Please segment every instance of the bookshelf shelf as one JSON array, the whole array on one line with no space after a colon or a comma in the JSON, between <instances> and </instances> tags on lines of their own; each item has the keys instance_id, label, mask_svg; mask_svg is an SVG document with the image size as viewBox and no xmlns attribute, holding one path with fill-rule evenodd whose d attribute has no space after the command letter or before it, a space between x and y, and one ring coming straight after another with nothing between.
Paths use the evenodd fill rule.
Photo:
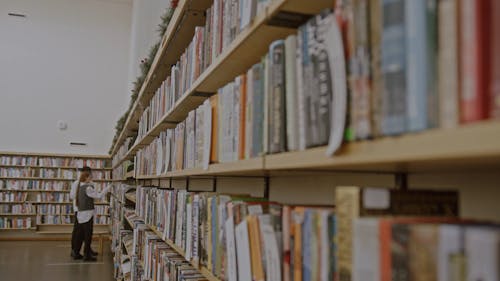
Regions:
<instances>
[{"instance_id":1,"label":"bookshelf shelf","mask_svg":"<svg viewBox=\"0 0 500 281\"><path fill-rule=\"evenodd\" d=\"M51 181L75 181L76 179L55 178L51 178L33 177L0 177L0 179L11 180L32 180ZM112 180L110 179L93 179L94 182L109 182Z\"/></svg>"},{"instance_id":2,"label":"bookshelf shelf","mask_svg":"<svg viewBox=\"0 0 500 281\"><path fill-rule=\"evenodd\" d=\"M36 213L21 214L7 213L0 213L0 217L11 216L17 217L24 216L36 216Z\"/></svg>"},{"instance_id":3,"label":"bookshelf shelf","mask_svg":"<svg viewBox=\"0 0 500 281\"><path fill-rule=\"evenodd\" d=\"M0 228L0 231L23 231L32 230L36 230L36 227L32 227L30 228Z\"/></svg>"},{"instance_id":4,"label":"bookshelf shelf","mask_svg":"<svg viewBox=\"0 0 500 281\"><path fill-rule=\"evenodd\" d=\"M136 179L152 179L163 178L178 177L197 176L228 175L251 176L258 176L264 174L264 157L255 157L257 158L247 159L235 162L217 164L213 164L209 165L208 169L199 168L175 171L166 173L168 174L157 176L137 176Z\"/></svg>"},{"instance_id":5,"label":"bookshelf shelf","mask_svg":"<svg viewBox=\"0 0 500 281\"><path fill-rule=\"evenodd\" d=\"M468 171L472 167L483 168L500 164L500 121L486 121L448 130L437 129L413 134L409 134L397 137L389 137L368 141L345 144L337 155L333 157L325 156L326 148L322 147L300 152L292 152L265 156L265 169L271 171L284 170L331 169L336 170L406 172L417 172L432 171L437 168L441 169L460 170L465 164Z\"/></svg>"},{"instance_id":6,"label":"bookshelf shelf","mask_svg":"<svg viewBox=\"0 0 500 281\"><path fill-rule=\"evenodd\" d=\"M199 169L180 170L157 176L136 176L141 180L195 176L232 175L249 175L262 176L289 170L298 170L307 172L309 170L321 170L391 172L421 172L435 170L437 166L441 169L459 170L466 164L468 170L473 162L477 168L500 165L500 121L485 121L447 130L438 129L395 137L389 137L373 140L356 142L344 144L338 154L333 157L326 157L326 147L312 148L304 151L290 152L268 155L256 158L221 164L211 164L207 170Z\"/></svg>"},{"instance_id":7,"label":"bookshelf shelf","mask_svg":"<svg viewBox=\"0 0 500 281\"><path fill-rule=\"evenodd\" d=\"M42 190L38 189L20 190L14 190L0 189L0 192L37 192L54 193L68 193L71 191L67 190L59 190L61 191L55 190Z\"/></svg>"},{"instance_id":8,"label":"bookshelf shelf","mask_svg":"<svg viewBox=\"0 0 500 281\"><path fill-rule=\"evenodd\" d=\"M94 159L109 159L109 155L94 155L72 154L68 154L46 153L41 153L19 152L12 152L0 151L0 155L11 156L23 156L42 157L46 157L67 158L73 158Z\"/></svg>"},{"instance_id":9,"label":"bookshelf shelf","mask_svg":"<svg viewBox=\"0 0 500 281\"><path fill-rule=\"evenodd\" d=\"M48 166L30 165L0 165L0 168L31 168L35 169L37 168L56 169L72 169L70 170L78 169L78 167L64 166ZM112 170L112 168L110 167L106 167L102 168L90 168L93 170Z\"/></svg>"},{"instance_id":10,"label":"bookshelf shelf","mask_svg":"<svg viewBox=\"0 0 500 281\"><path fill-rule=\"evenodd\" d=\"M132 202L135 203L136 203L136 197L135 193L128 193L126 194L125 195L126 199L127 199Z\"/></svg>"},{"instance_id":11,"label":"bookshelf shelf","mask_svg":"<svg viewBox=\"0 0 500 281\"><path fill-rule=\"evenodd\" d=\"M45 202L38 202L32 201L28 201L25 203L40 204L73 204L73 202L47 202L49 201ZM93 204L98 205L107 205L110 203L108 202L96 202Z\"/></svg>"},{"instance_id":12,"label":"bookshelf shelf","mask_svg":"<svg viewBox=\"0 0 500 281\"><path fill-rule=\"evenodd\" d=\"M197 93L214 93L237 75L246 71L254 64L258 62L267 50L270 43L277 39L283 38L295 32L295 28L274 26L269 24L273 17L283 11L314 15L318 13L325 8L331 6L331 1L319 0L311 3L300 0L280 0L272 4L267 10L256 17L248 28L242 31L236 38L211 64L175 104L173 108L140 140L130 148L126 155L113 168L118 167L123 161L132 159L137 150L151 143L160 132L168 128L174 128L176 124L186 118L187 114L205 101L208 97L204 95L198 97ZM137 124L141 113L136 105L140 103L146 104L167 74L168 67L175 62L184 50L180 49L177 56L173 56L171 63L157 69L155 63L168 48L161 48L155 59L138 98L112 151L113 155L127 136L138 128ZM181 28L177 33L177 37L182 37L182 29L190 30L185 32L190 34L185 45L179 46L183 48L188 44L194 33L194 26L187 19L187 23L182 23ZM210 3L201 3L207 1L199 1L200 9L208 7ZM177 13L181 11L180 7L184 7L186 1L180 1ZM156 71L154 77L159 81L149 81L149 77ZM150 94L142 94L147 88ZM168 51L170 55L176 53ZM168 29L166 35L170 36Z\"/></svg>"}]
</instances>

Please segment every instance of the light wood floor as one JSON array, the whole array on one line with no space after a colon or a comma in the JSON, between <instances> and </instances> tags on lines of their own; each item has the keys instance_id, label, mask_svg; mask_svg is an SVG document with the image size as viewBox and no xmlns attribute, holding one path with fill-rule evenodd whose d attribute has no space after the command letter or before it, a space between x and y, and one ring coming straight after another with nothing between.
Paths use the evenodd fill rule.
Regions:
<instances>
[{"instance_id":1,"label":"light wood floor","mask_svg":"<svg viewBox=\"0 0 500 281\"><path fill-rule=\"evenodd\" d=\"M70 256L70 241L0 241L0 280L5 281L109 281L113 280L113 273L112 254L110 251L109 242L104 244L104 253L99 253L97 262L88 263L80 260L75 262ZM98 246L95 241L92 248L97 250Z\"/></svg>"}]
</instances>

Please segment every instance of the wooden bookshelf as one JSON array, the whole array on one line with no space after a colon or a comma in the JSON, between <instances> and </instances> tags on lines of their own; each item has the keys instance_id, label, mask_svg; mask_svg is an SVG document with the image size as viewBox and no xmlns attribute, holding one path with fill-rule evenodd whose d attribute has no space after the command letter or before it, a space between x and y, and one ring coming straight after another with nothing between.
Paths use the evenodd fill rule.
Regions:
<instances>
[{"instance_id":1,"label":"wooden bookshelf","mask_svg":"<svg viewBox=\"0 0 500 281\"><path fill-rule=\"evenodd\" d=\"M137 176L136 179L147 179L170 178L180 177L195 176L229 175L238 175L243 176L262 175L264 172L264 157L258 157L256 158L248 159L235 162L224 163L218 164L213 164L209 165L208 169L199 168L182 170L169 172L163 175L157 176Z\"/></svg>"},{"instance_id":2,"label":"wooden bookshelf","mask_svg":"<svg viewBox=\"0 0 500 281\"><path fill-rule=\"evenodd\" d=\"M63 202L52 202L48 201L44 202L28 201L25 203L38 204L72 204L74 203L69 201ZM110 203L108 202L95 202L94 205L107 205Z\"/></svg>"},{"instance_id":3,"label":"wooden bookshelf","mask_svg":"<svg viewBox=\"0 0 500 281\"><path fill-rule=\"evenodd\" d=\"M64 166L48 166L30 165L0 165L0 168L31 168L36 169L36 168L55 169L65 169L72 170L79 169L78 167ZM90 168L93 170L112 170L112 168L110 167L106 167L102 168Z\"/></svg>"},{"instance_id":4,"label":"wooden bookshelf","mask_svg":"<svg viewBox=\"0 0 500 281\"><path fill-rule=\"evenodd\" d=\"M38 214L34 213L21 214L9 213L0 213L0 217L4 217L9 216L13 217L28 216L35 216Z\"/></svg>"},{"instance_id":5,"label":"wooden bookshelf","mask_svg":"<svg viewBox=\"0 0 500 281\"><path fill-rule=\"evenodd\" d=\"M136 178L141 180L195 176L233 175L248 176L263 176L288 170L311 171L353 171L376 172L421 172L434 170L438 167L454 170L459 170L467 166L468 170L473 163L476 168L498 167L500 163L500 121L484 121L477 123L463 126L453 129L445 130L437 129L394 137L390 137L344 144L338 153L331 158L326 155L327 147L318 147L303 151L279 153L256 158L221 164L211 164L206 170L201 168L175 171L159 176L137 176Z\"/></svg>"},{"instance_id":6,"label":"wooden bookshelf","mask_svg":"<svg viewBox=\"0 0 500 281\"><path fill-rule=\"evenodd\" d=\"M55 178L51 178L35 177L0 177L0 179L11 180L32 180L51 181L75 181L76 179ZM110 179L92 179L92 181L97 182L108 182L112 180Z\"/></svg>"},{"instance_id":7,"label":"wooden bookshelf","mask_svg":"<svg viewBox=\"0 0 500 281\"><path fill-rule=\"evenodd\" d=\"M113 147L111 155L114 155L126 137L131 136L138 127L138 123L143 109L142 104L150 103L149 101L170 70L170 66L175 63L193 38L195 26L200 26L204 24L204 18L203 13L211 4L212 0L199 0L195 1L187 0L180 0L175 10L164 35L161 41L160 46L153 61L150 69L140 90L139 95L132 108L123 129Z\"/></svg>"},{"instance_id":8,"label":"wooden bookshelf","mask_svg":"<svg viewBox=\"0 0 500 281\"><path fill-rule=\"evenodd\" d=\"M266 12L259 15L253 20L252 24L240 33L236 38L211 64L175 104L171 110L165 114L161 120L141 139L136 141L126 154L113 168L118 167L124 160L131 160L137 151L151 143L161 132L168 128L174 128L180 122L186 118L189 112L195 109L207 99L206 95L198 95L198 93L215 93L218 89L234 79L236 75L246 72L253 64L257 63L266 52L270 43L277 39L284 38L288 35L295 33L295 29L288 27L278 27L269 24L273 17L283 11L312 15L319 13L326 7L331 7L331 1L320 0L306 3L302 0L280 0L273 3ZM129 124L126 122L122 133L115 144L112 156L127 136L123 132L136 130L137 123L140 118L140 111L133 127L128 128ZM152 94L148 96L149 100L161 81L152 88ZM167 73L157 73L157 76L165 78ZM190 28L194 31L194 27L186 25L186 28ZM153 66L150 71L154 71ZM149 103L147 99L144 103ZM131 112L135 111L134 107ZM148 80L146 79L145 86Z\"/></svg>"},{"instance_id":9,"label":"wooden bookshelf","mask_svg":"<svg viewBox=\"0 0 500 281\"><path fill-rule=\"evenodd\" d=\"M38 193L36 192L53 193L70 193L70 191L68 190L60 190L62 191L54 190L44 190L38 189L20 190L12 190L0 189L0 192L21 192L19 193L26 192L33 192Z\"/></svg>"},{"instance_id":10,"label":"wooden bookshelf","mask_svg":"<svg viewBox=\"0 0 500 281\"><path fill-rule=\"evenodd\" d=\"M220 279L213 275L211 271L209 271L206 267L200 266L197 264L186 259L186 255L184 250L178 246L172 241L169 239L163 239L163 233L157 230L157 228L148 224L146 224L151 231L155 233L158 237L185 259L196 269L208 280L211 281L220 281Z\"/></svg>"},{"instance_id":11,"label":"wooden bookshelf","mask_svg":"<svg viewBox=\"0 0 500 281\"><path fill-rule=\"evenodd\" d=\"M134 203L136 203L136 194L134 193L126 193L125 196L126 199Z\"/></svg>"},{"instance_id":12,"label":"wooden bookshelf","mask_svg":"<svg viewBox=\"0 0 500 281\"><path fill-rule=\"evenodd\" d=\"M110 159L109 155L94 155L72 154L67 154L49 153L45 153L23 152L0 151L0 155L11 156L16 156L37 157L50 157L59 158L90 159L103 159L108 160Z\"/></svg>"},{"instance_id":13,"label":"wooden bookshelf","mask_svg":"<svg viewBox=\"0 0 500 281\"><path fill-rule=\"evenodd\" d=\"M33 231L36 230L36 227L33 227L29 228L0 228L0 231L25 231L29 230Z\"/></svg>"}]
</instances>

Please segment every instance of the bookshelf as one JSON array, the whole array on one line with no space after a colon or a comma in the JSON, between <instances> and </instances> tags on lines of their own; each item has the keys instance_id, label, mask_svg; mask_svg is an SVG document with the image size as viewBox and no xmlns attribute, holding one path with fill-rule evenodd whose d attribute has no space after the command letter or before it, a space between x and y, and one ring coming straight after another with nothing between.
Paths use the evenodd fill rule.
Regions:
<instances>
[{"instance_id":1,"label":"bookshelf","mask_svg":"<svg viewBox=\"0 0 500 281\"><path fill-rule=\"evenodd\" d=\"M111 182L110 157L105 155L74 155L43 153L0 152L0 189L0 193L13 194L24 194L26 199L22 201L1 201L0 206L15 206L11 208L5 207L4 210L15 210L12 208L27 208L32 211L20 214L16 213L2 212L0 218L5 217L18 218L22 217L31 219L32 228L20 229L10 234L0 235L0 239L47 239L38 234L51 233L59 237L71 234L72 224L62 223L62 219L75 217L71 210L73 203L68 201L70 188L79 167L86 165L91 166L95 177L103 178L94 180L98 188L104 187L104 185ZM61 223L41 223L46 218L58 218ZM96 206L108 206L109 202L96 202ZM105 229L109 225L95 225L100 229ZM22 234L22 230L36 230L33 232ZM99 213L96 217L102 217ZM53 177L48 175L58 175Z\"/></svg>"},{"instance_id":2,"label":"bookshelf","mask_svg":"<svg viewBox=\"0 0 500 281\"><path fill-rule=\"evenodd\" d=\"M490 192L498 196L498 189L500 161L500 120L489 119L459 125L453 128L438 128L365 140L345 142L333 157L326 156L327 147L321 146L298 151L267 154L248 159L222 163L212 163L206 168L179 169L156 175L141 175L136 165L135 183L153 188L166 189L181 189L213 192L224 194L231 193L258 194L270 200L285 204L333 206L336 202L336 188L343 185L382 186L389 190L424 189L455 189L460 192L460 206L463 217L500 222L498 204L491 199ZM113 169L118 169L127 161L136 161L138 153L154 142L165 130L174 128L186 119L190 113L239 75L246 72L268 52L270 43L295 33L305 18L333 5L331 1L274 0L250 22L192 83L181 95L167 112L140 138L122 148L127 138L135 139L142 115L156 91L169 74L170 66L176 62L189 44L196 26L205 24L203 19L193 12L190 5L196 5L196 10L202 11L210 7L213 1L181 1L170 23L148 74L117 141L112 148L112 158L121 153L113 163ZM155 226L146 223L147 228L187 261L188 257L185 251L171 240L162 238L163 234ZM191 263L206 280L219 280L208 268ZM123 198L127 203L139 204L137 195L128 193ZM123 222L127 229L133 228L134 224L126 216ZM132 176L125 172L117 181L124 181ZM141 267L146 266L142 261L138 261ZM131 254L130 249L125 249L127 255ZM192 186L202 186L200 190ZM165 185L165 179L171 180Z\"/></svg>"}]
</instances>

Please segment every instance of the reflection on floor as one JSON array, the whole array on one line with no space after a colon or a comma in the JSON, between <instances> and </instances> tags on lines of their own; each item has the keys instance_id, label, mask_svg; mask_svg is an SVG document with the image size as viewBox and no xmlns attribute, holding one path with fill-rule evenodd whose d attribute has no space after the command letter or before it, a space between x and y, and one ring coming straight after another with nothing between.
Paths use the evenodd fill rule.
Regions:
<instances>
[{"instance_id":1,"label":"reflection on floor","mask_svg":"<svg viewBox=\"0 0 500 281\"><path fill-rule=\"evenodd\" d=\"M97 262L90 263L81 261L74 261L70 256L70 241L0 241L0 281L109 281L113 280L113 273L112 254L110 251L109 242L104 244L104 253L99 253ZM98 248L95 241L93 245L94 250Z\"/></svg>"}]
</instances>

